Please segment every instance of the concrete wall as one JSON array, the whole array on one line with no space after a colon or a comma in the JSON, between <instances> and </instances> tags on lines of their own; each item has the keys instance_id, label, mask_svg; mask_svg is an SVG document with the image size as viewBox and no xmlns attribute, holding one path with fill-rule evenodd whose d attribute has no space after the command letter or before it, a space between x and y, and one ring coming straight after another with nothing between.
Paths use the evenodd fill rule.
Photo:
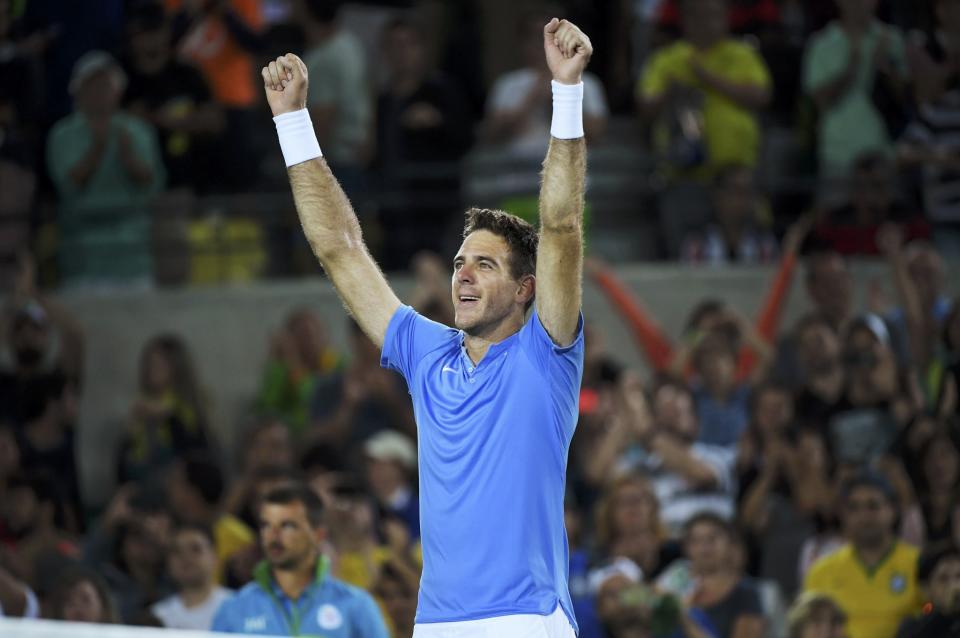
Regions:
<instances>
[{"instance_id":1,"label":"concrete wall","mask_svg":"<svg viewBox=\"0 0 960 638\"><path fill-rule=\"evenodd\" d=\"M214 425L219 439L229 451L237 438L235 431L257 389L271 334L289 310L304 305L315 308L329 325L335 342L344 344L345 314L330 285L322 278L287 282L273 282L239 287L120 293L66 292L59 299L74 312L85 329L87 341L86 384L82 400L79 439L79 452L85 490L89 503L101 504L112 490L113 470L119 427L135 395L138 355L141 345L154 334L167 330L182 334L193 349L202 383L210 395ZM686 269L678 266L644 265L620 268L621 274L671 335L678 335L692 306L705 296L721 297L752 316L760 302L772 276L773 269ZM644 367L628 333L599 292L588 283L585 292L585 316L604 338L607 349L625 364ZM786 327L808 307L799 272L785 314ZM872 278L888 274L880 263L863 263L853 266L861 295ZM401 297L410 291L411 281L399 278L392 281ZM896 297L888 284L891 300Z\"/></svg>"}]
</instances>

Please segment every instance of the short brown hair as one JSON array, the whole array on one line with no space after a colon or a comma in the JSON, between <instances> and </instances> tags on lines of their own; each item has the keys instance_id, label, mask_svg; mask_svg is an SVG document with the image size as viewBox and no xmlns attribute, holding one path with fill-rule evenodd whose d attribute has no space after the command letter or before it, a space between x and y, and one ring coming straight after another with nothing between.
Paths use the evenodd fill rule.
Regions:
<instances>
[{"instance_id":1,"label":"short brown hair","mask_svg":"<svg viewBox=\"0 0 960 638\"><path fill-rule=\"evenodd\" d=\"M531 224L520 218L505 211L473 207L466 211L463 238L476 231L485 230L504 238L510 249L509 267L511 276L516 279L535 274L538 243L539 238L537 231Z\"/></svg>"}]
</instances>

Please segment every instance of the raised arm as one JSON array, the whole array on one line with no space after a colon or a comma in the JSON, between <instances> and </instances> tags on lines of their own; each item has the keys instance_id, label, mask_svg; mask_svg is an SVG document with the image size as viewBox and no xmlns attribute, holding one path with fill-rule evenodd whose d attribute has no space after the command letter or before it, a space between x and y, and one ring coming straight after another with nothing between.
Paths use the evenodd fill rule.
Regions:
<instances>
[{"instance_id":1,"label":"raised arm","mask_svg":"<svg viewBox=\"0 0 960 638\"><path fill-rule=\"evenodd\" d=\"M348 199L319 152L306 108L308 79L306 66L296 55L288 54L269 63L262 71L267 99L275 118L288 170L296 207L305 234L314 252L350 313L368 336L378 347L382 347L389 322L400 303L365 246L359 223Z\"/></svg>"},{"instance_id":2,"label":"raised arm","mask_svg":"<svg viewBox=\"0 0 960 638\"><path fill-rule=\"evenodd\" d=\"M583 254L582 223L584 202L586 155L582 121L582 73L592 53L592 46L588 37L571 22L554 19L544 27L544 45L546 58L553 77L554 113L550 143L544 163L539 203L540 231L536 276L537 285L536 304L539 317L548 333L557 345L566 346L573 342L576 334L582 295L582 270Z\"/></svg>"}]
</instances>

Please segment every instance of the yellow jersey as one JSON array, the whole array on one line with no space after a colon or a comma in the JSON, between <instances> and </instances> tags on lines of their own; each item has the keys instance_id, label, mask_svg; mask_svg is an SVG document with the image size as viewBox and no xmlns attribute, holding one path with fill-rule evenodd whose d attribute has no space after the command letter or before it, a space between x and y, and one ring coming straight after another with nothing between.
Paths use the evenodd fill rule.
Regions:
<instances>
[{"instance_id":1,"label":"yellow jersey","mask_svg":"<svg viewBox=\"0 0 960 638\"><path fill-rule=\"evenodd\" d=\"M820 559L812 566L806 578L803 590L826 594L832 597L848 615L847 630L850 638L894 638L902 621L920 612L922 600L916 577L918 549L898 540L892 550L874 569L868 571L850 543L845 545L835 552Z\"/></svg>"}]
</instances>

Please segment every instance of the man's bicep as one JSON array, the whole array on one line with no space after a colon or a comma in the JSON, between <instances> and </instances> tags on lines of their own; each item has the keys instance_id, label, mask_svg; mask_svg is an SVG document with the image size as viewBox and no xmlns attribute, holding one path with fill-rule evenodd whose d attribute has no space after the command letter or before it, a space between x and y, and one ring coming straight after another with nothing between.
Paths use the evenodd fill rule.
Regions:
<instances>
[{"instance_id":1,"label":"man's bicep","mask_svg":"<svg viewBox=\"0 0 960 638\"><path fill-rule=\"evenodd\" d=\"M363 246L350 249L326 265L326 270L338 293L350 313L364 332L378 347L382 347L390 320L401 304L377 265Z\"/></svg>"},{"instance_id":2,"label":"man's bicep","mask_svg":"<svg viewBox=\"0 0 960 638\"><path fill-rule=\"evenodd\" d=\"M536 278L536 306L541 322L553 341L560 346L570 345L576 338L582 295L582 231L578 228L561 230L542 229L538 250Z\"/></svg>"}]
</instances>

